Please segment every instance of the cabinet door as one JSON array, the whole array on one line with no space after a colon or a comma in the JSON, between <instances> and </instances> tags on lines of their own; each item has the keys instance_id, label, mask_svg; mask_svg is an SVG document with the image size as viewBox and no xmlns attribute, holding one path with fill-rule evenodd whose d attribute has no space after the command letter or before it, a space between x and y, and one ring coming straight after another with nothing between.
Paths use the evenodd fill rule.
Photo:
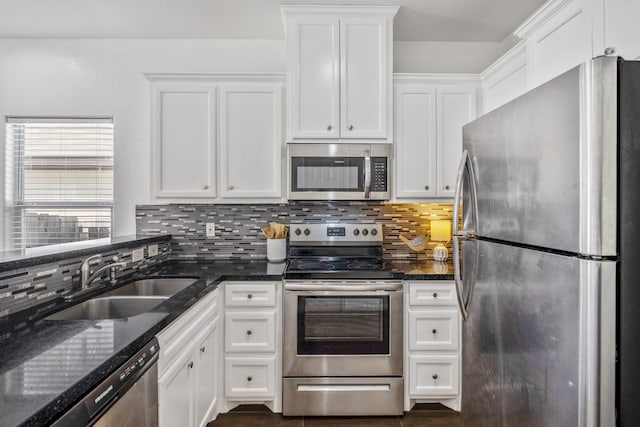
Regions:
<instances>
[{"instance_id":1,"label":"cabinet door","mask_svg":"<svg viewBox=\"0 0 640 427\"><path fill-rule=\"evenodd\" d=\"M195 352L194 358L196 366L195 389L195 415L196 425L200 427L205 426L213 418L217 401L217 392L219 380L218 371L218 352L220 348L218 338L219 331L218 324L218 317L211 324L207 326L203 332L196 341L197 345Z\"/></svg>"},{"instance_id":2,"label":"cabinet door","mask_svg":"<svg viewBox=\"0 0 640 427\"><path fill-rule=\"evenodd\" d=\"M388 65L389 65L387 37L388 25L386 18L370 17L341 17L340 22L341 114L340 137L345 138L387 138L387 128L388 94L390 86Z\"/></svg>"},{"instance_id":3,"label":"cabinet door","mask_svg":"<svg viewBox=\"0 0 640 427\"><path fill-rule=\"evenodd\" d=\"M252 85L223 86L220 90L221 103L220 120L222 192L223 198L280 198L282 194L282 114L282 89L280 84L257 84Z\"/></svg>"},{"instance_id":4,"label":"cabinet door","mask_svg":"<svg viewBox=\"0 0 640 427\"><path fill-rule=\"evenodd\" d=\"M215 143L216 131L216 100L215 87L185 83L173 85L156 85L153 90L152 109L152 170L153 195L158 198L167 197L175 197L212 198L216 196L216 147Z\"/></svg>"},{"instance_id":5,"label":"cabinet door","mask_svg":"<svg viewBox=\"0 0 640 427\"><path fill-rule=\"evenodd\" d=\"M462 127L474 119L476 115L476 91L474 87L445 86L438 88L437 107L437 162L438 166L437 173L437 180L438 184L437 197L454 197L457 172L462 152Z\"/></svg>"},{"instance_id":6,"label":"cabinet door","mask_svg":"<svg viewBox=\"0 0 640 427\"><path fill-rule=\"evenodd\" d=\"M397 84L395 88L395 111L396 117L395 124L396 138L395 142L396 150L396 198L413 198L436 197L436 90L434 86L423 84Z\"/></svg>"},{"instance_id":7,"label":"cabinet door","mask_svg":"<svg viewBox=\"0 0 640 427\"><path fill-rule=\"evenodd\" d=\"M288 140L295 138L339 138L339 98L340 94L339 65L339 22L337 17L299 15L288 20L287 37L288 48L287 73L289 93L288 114Z\"/></svg>"},{"instance_id":8,"label":"cabinet door","mask_svg":"<svg viewBox=\"0 0 640 427\"><path fill-rule=\"evenodd\" d=\"M159 427L194 426L193 400L194 396L193 389L193 384L194 376L193 369L195 364L192 358L193 354L189 346L189 350L183 355L161 375L158 381L159 415Z\"/></svg>"}]
</instances>

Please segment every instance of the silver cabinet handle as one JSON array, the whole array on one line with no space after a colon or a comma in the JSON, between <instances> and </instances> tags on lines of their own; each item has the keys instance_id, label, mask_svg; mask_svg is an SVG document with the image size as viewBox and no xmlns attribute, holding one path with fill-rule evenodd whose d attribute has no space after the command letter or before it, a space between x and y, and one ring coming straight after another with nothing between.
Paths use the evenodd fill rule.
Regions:
<instances>
[{"instance_id":1,"label":"silver cabinet handle","mask_svg":"<svg viewBox=\"0 0 640 427\"><path fill-rule=\"evenodd\" d=\"M330 125L327 126L327 131L331 131L332 130L332 126Z\"/></svg>"},{"instance_id":2,"label":"silver cabinet handle","mask_svg":"<svg viewBox=\"0 0 640 427\"><path fill-rule=\"evenodd\" d=\"M445 187L445 190L449 190L450 188L449 184L448 186L447 184Z\"/></svg>"},{"instance_id":3,"label":"silver cabinet handle","mask_svg":"<svg viewBox=\"0 0 640 427\"><path fill-rule=\"evenodd\" d=\"M233 190L234 188L233 184L232 186L231 184L228 188L229 190Z\"/></svg>"},{"instance_id":4,"label":"silver cabinet handle","mask_svg":"<svg viewBox=\"0 0 640 427\"><path fill-rule=\"evenodd\" d=\"M437 330L435 329L433 329L432 332L433 334L437 334Z\"/></svg>"},{"instance_id":5,"label":"silver cabinet handle","mask_svg":"<svg viewBox=\"0 0 640 427\"><path fill-rule=\"evenodd\" d=\"M436 299L438 298L438 293L436 292L433 293L433 298Z\"/></svg>"},{"instance_id":6,"label":"silver cabinet handle","mask_svg":"<svg viewBox=\"0 0 640 427\"><path fill-rule=\"evenodd\" d=\"M192 361L190 362L189 362L187 366L191 369L193 368L194 364L194 362Z\"/></svg>"},{"instance_id":7,"label":"silver cabinet handle","mask_svg":"<svg viewBox=\"0 0 640 427\"><path fill-rule=\"evenodd\" d=\"M209 189L209 186L208 185L204 185L203 188L205 190Z\"/></svg>"},{"instance_id":8,"label":"silver cabinet handle","mask_svg":"<svg viewBox=\"0 0 640 427\"><path fill-rule=\"evenodd\" d=\"M252 331L251 330L247 330L246 333L248 336L252 335Z\"/></svg>"},{"instance_id":9,"label":"silver cabinet handle","mask_svg":"<svg viewBox=\"0 0 640 427\"><path fill-rule=\"evenodd\" d=\"M252 297L252 294L248 294L247 297L249 300L252 299L253 295Z\"/></svg>"},{"instance_id":10,"label":"silver cabinet handle","mask_svg":"<svg viewBox=\"0 0 640 427\"><path fill-rule=\"evenodd\" d=\"M429 188L429 185L427 185L423 188L425 188L425 190L429 190L430 186Z\"/></svg>"},{"instance_id":11,"label":"silver cabinet handle","mask_svg":"<svg viewBox=\"0 0 640 427\"><path fill-rule=\"evenodd\" d=\"M615 47L608 47L604 50L604 54L607 55L611 55L615 54L616 50Z\"/></svg>"},{"instance_id":12,"label":"silver cabinet handle","mask_svg":"<svg viewBox=\"0 0 640 427\"><path fill-rule=\"evenodd\" d=\"M364 189L364 198L368 200L370 196L371 180L371 159L369 150L365 150L365 160Z\"/></svg>"},{"instance_id":13,"label":"silver cabinet handle","mask_svg":"<svg viewBox=\"0 0 640 427\"><path fill-rule=\"evenodd\" d=\"M351 124L348 129L350 131L352 131L354 128L353 124L352 126Z\"/></svg>"},{"instance_id":14,"label":"silver cabinet handle","mask_svg":"<svg viewBox=\"0 0 640 427\"><path fill-rule=\"evenodd\" d=\"M200 352L203 353L205 352L206 348L207 347L203 346L200 348Z\"/></svg>"},{"instance_id":15,"label":"silver cabinet handle","mask_svg":"<svg viewBox=\"0 0 640 427\"><path fill-rule=\"evenodd\" d=\"M437 374L433 374L432 377L435 381L436 380L438 379L438 375Z\"/></svg>"},{"instance_id":16,"label":"silver cabinet handle","mask_svg":"<svg viewBox=\"0 0 640 427\"><path fill-rule=\"evenodd\" d=\"M250 375L248 378L247 376L247 381L250 382L252 381L252 377Z\"/></svg>"}]
</instances>

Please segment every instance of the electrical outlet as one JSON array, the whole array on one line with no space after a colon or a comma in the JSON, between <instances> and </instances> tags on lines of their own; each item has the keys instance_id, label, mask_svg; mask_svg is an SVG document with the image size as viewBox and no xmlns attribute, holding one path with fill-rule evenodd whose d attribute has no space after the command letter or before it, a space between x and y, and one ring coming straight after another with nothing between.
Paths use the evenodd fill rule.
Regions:
<instances>
[{"instance_id":1,"label":"electrical outlet","mask_svg":"<svg viewBox=\"0 0 640 427\"><path fill-rule=\"evenodd\" d=\"M156 244L152 245L149 245L147 249L148 257L153 257L158 255L158 245Z\"/></svg>"},{"instance_id":2,"label":"electrical outlet","mask_svg":"<svg viewBox=\"0 0 640 427\"><path fill-rule=\"evenodd\" d=\"M140 248L132 250L132 257L131 261L134 262L136 262L144 259L144 248Z\"/></svg>"},{"instance_id":3,"label":"electrical outlet","mask_svg":"<svg viewBox=\"0 0 640 427\"><path fill-rule=\"evenodd\" d=\"M215 236L215 224L213 223L206 223L206 238L214 238Z\"/></svg>"}]
</instances>

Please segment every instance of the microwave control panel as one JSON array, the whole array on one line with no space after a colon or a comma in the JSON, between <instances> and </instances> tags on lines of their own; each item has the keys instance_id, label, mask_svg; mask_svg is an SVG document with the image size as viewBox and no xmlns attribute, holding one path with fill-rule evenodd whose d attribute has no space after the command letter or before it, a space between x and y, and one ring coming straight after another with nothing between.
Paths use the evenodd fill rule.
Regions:
<instances>
[{"instance_id":1,"label":"microwave control panel","mask_svg":"<svg viewBox=\"0 0 640 427\"><path fill-rule=\"evenodd\" d=\"M388 170L387 163L387 157L372 157L371 160L372 166L372 170L371 191L376 192L387 192L387 174Z\"/></svg>"}]
</instances>

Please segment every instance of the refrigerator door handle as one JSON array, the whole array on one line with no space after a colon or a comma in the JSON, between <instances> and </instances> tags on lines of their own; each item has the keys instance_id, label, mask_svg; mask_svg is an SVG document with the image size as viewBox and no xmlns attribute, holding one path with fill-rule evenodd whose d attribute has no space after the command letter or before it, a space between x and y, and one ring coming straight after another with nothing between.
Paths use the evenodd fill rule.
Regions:
<instances>
[{"instance_id":1,"label":"refrigerator door handle","mask_svg":"<svg viewBox=\"0 0 640 427\"><path fill-rule=\"evenodd\" d=\"M474 237L477 226L477 209L476 183L474 170L468 150L464 149L462 155L458 170L457 175L454 199L453 214L453 225L452 232L453 236L466 237ZM472 229L459 229L459 213L462 200L462 188L465 175L467 171L470 185L469 191L470 195L470 204L469 208L471 213L472 223Z\"/></svg>"},{"instance_id":2,"label":"refrigerator door handle","mask_svg":"<svg viewBox=\"0 0 640 427\"><path fill-rule=\"evenodd\" d=\"M475 271L477 263L477 255L478 257L477 249L474 253L474 258L471 265L472 267L468 273L469 283L469 287L467 297L465 302L463 282L462 278L460 264L460 248L459 241L465 238L453 237L453 253L454 275L454 280L459 309L464 321L468 321L468 311L472 293L475 282ZM470 244L473 241L469 241Z\"/></svg>"}]
</instances>

